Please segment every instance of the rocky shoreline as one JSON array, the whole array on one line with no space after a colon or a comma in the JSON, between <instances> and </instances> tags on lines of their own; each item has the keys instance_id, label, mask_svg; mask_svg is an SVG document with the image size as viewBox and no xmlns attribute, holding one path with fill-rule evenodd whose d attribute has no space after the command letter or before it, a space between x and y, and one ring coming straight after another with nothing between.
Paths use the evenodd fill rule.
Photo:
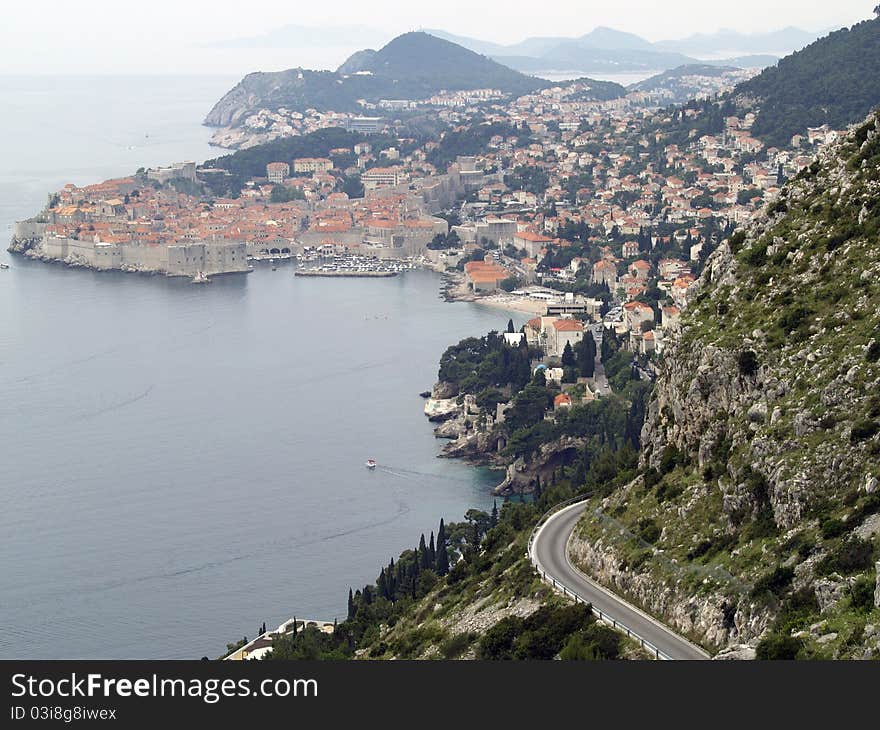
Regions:
<instances>
[{"instance_id":1,"label":"rocky shoreline","mask_svg":"<svg viewBox=\"0 0 880 730\"><path fill-rule=\"evenodd\" d=\"M513 461L502 452L507 444L506 434L497 427L500 421L497 414L489 413L477 406L473 395L459 395L451 383L437 382L428 395L424 411L429 420L438 424L434 429L435 438L449 440L441 449L440 458L456 458L475 466L483 466L505 471L504 479L493 490L493 494L500 496L523 495L533 493L539 485L550 483L559 468L568 463L569 458L585 445L585 439L565 436L542 445L535 456L528 463L520 457Z\"/></svg>"}]
</instances>

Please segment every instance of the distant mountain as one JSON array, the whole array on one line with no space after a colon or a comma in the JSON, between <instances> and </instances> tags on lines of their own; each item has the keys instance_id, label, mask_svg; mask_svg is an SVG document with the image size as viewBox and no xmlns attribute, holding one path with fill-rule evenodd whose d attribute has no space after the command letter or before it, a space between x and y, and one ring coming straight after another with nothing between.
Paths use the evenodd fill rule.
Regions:
<instances>
[{"instance_id":1,"label":"distant mountain","mask_svg":"<svg viewBox=\"0 0 880 730\"><path fill-rule=\"evenodd\" d=\"M728 30L706 35L705 39L743 37L752 41L751 45L744 41L741 49L734 44L731 48L745 55L732 59L700 61L678 48L675 41L653 43L637 35L601 26L579 37L532 37L515 44L505 45L452 34L441 30L428 30L429 34L451 41L524 73L540 74L555 71L573 71L588 74L606 74L669 70L679 66L700 63L735 66L742 68L762 67L776 62L779 56L749 54L753 47L761 49L763 45L777 43L786 47L797 42L797 29L788 29L759 36L745 36ZM703 36L693 36L689 41L695 47L699 46ZM717 52L717 45L711 52Z\"/></svg>"},{"instance_id":2,"label":"distant mountain","mask_svg":"<svg viewBox=\"0 0 880 730\"><path fill-rule=\"evenodd\" d=\"M497 54L503 54L510 49L506 46L491 42L465 36L461 36L438 29L424 29L420 31L438 38L454 43L477 53L488 56L493 56Z\"/></svg>"},{"instance_id":3,"label":"distant mountain","mask_svg":"<svg viewBox=\"0 0 880 730\"><path fill-rule=\"evenodd\" d=\"M351 46L358 47L386 43L390 34L361 25L347 25L314 27L295 25L286 25L261 35L224 40L211 43L207 47L220 48L288 48L292 49L319 46Z\"/></svg>"},{"instance_id":4,"label":"distant mountain","mask_svg":"<svg viewBox=\"0 0 880 730\"><path fill-rule=\"evenodd\" d=\"M779 61L777 65L766 69L755 77L738 85L732 94L742 103L754 103L759 111L752 130L754 134L770 145L781 146L788 144L792 135L801 132L808 126L817 126L826 123L835 128L842 128L862 118L880 102L880 16L832 33Z\"/></svg>"},{"instance_id":5,"label":"distant mountain","mask_svg":"<svg viewBox=\"0 0 880 730\"><path fill-rule=\"evenodd\" d=\"M600 26L589 33L574 40L581 46L608 50L621 51L625 50L636 51L656 51L657 49L654 44L639 36L631 33L619 31L608 27Z\"/></svg>"},{"instance_id":6,"label":"distant mountain","mask_svg":"<svg viewBox=\"0 0 880 730\"><path fill-rule=\"evenodd\" d=\"M572 40L568 37L531 37L515 44L505 45L464 36L457 35L441 30L432 29L423 31L429 34L455 43L475 52L495 58L499 56L507 56L538 57L547 51L562 43Z\"/></svg>"},{"instance_id":7,"label":"distant mountain","mask_svg":"<svg viewBox=\"0 0 880 730\"><path fill-rule=\"evenodd\" d=\"M339 111L360 111L359 99L374 102L384 99L423 99L439 92L480 88L495 88L514 97L549 86L549 82L516 71L453 43L422 32L414 32L398 36L378 51L366 50L354 54L334 72L294 69L278 72L249 74L217 103L204 121L211 126L233 126L258 109L276 109L280 107L301 111L310 108Z\"/></svg>"},{"instance_id":8,"label":"distant mountain","mask_svg":"<svg viewBox=\"0 0 880 730\"><path fill-rule=\"evenodd\" d=\"M729 29L722 29L714 33L697 33L682 39L656 42L654 46L659 49L698 56L715 55L726 52L745 54L769 54L784 55L800 49L817 39L822 34L808 32L795 27L789 27L779 30L761 33L748 34Z\"/></svg>"},{"instance_id":9,"label":"distant mountain","mask_svg":"<svg viewBox=\"0 0 880 730\"><path fill-rule=\"evenodd\" d=\"M593 46L580 40L564 42L543 54L540 59L548 69L560 70L565 69L582 70L586 72L595 72L600 70L607 73L662 70L696 62L693 58L684 55L653 50L632 48L614 49Z\"/></svg>"},{"instance_id":10,"label":"distant mountain","mask_svg":"<svg viewBox=\"0 0 880 730\"><path fill-rule=\"evenodd\" d=\"M378 78L392 82L397 91L394 98L424 98L442 89L451 90L482 88L496 88L506 93L520 95L547 86L547 81L528 76L456 44L422 32L412 32L398 36L378 51L364 51L353 55L336 70L339 75L368 71Z\"/></svg>"}]
</instances>

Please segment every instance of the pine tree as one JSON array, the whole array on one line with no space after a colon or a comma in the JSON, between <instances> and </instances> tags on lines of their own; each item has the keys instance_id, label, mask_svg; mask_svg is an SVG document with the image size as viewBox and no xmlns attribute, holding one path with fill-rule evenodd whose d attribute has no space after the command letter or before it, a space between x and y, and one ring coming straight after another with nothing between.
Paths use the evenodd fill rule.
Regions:
<instances>
[{"instance_id":1,"label":"pine tree","mask_svg":"<svg viewBox=\"0 0 880 730\"><path fill-rule=\"evenodd\" d=\"M447 574L449 570L449 558L446 543L445 525L441 517L437 538L437 548L436 546L437 556L436 563L438 575L443 576Z\"/></svg>"}]
</instances>

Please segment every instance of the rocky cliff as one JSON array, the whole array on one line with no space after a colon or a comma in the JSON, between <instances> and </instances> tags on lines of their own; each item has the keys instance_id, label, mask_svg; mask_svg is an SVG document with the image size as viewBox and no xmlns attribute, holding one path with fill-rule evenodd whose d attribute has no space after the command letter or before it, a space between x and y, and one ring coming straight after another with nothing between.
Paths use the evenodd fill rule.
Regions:
<instances>
[{"instance_id":1,"label":"rocky cliff","mask_svg":"<svg viewBox=\"0 0 880 730\"><path fill-rule=\"evenodd\" d=\"M712 255L684 315L681 335L659 360L659 374L642 433L641 477L604 501L582 525L571 551L586 569L713 648L748 641L766 655L829 656L870 656L878 654L876 575L880 462L880 120L873 114L784 187L780 197L753 224L724 242ZM617 521L614 530L597 513Z\"/></svg>"},{"instance_id":2,"label":"rocky cliff","mask_svg":"<svg viewBox=\"0 0 880 730\"><path fill-rule=\"evenodd\" d=\"M303 89L306 84L303 71L299 69L291 69L285 71L269 73L257 72L248 74L219 100L209 112L204 123L209 126L222 127L233 126L240 122L243 118L269 103L280 93L294 96ZM315 72L305 72L310 74Z\"/></svg>"}]
</instances>

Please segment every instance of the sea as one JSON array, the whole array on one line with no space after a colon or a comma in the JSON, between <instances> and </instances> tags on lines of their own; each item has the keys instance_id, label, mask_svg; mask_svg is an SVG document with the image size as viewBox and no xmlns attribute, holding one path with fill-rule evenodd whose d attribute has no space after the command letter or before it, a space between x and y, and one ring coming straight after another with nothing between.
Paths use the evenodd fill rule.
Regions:
<instances>
[{"instance_id":1,"label":"sea","mask_svg":"<svg viewBox=\"0 0 880 730\"><path fill-rule=\"evenodd\" d=\"M258 265L251 274L221 276L205 287L166 277L80 270L28 260L3 252L0 259L11 267L0 272L0 658L213 658L224 653L227 644L291 617L344 620L348 590L374 581L382 565L437 528L440 518L459 520L468 508L492 509L491 490L502 475L438 457L442 442L434 438L419 395L435 382L439 357L450 343L524 320L523 316L472 304L441 301L439 275L419 270L384 280L294 278L292 265ZM224 152L209 146L210 130L200 125L211 104L238 80L224 77L40 77L0 77L0 226L4 250L15 220L37 213L51 190L131 173L139 167L210 158ZM380 464L373 472L364 467L369 457Z\"/></svg>"}]
</instances>

